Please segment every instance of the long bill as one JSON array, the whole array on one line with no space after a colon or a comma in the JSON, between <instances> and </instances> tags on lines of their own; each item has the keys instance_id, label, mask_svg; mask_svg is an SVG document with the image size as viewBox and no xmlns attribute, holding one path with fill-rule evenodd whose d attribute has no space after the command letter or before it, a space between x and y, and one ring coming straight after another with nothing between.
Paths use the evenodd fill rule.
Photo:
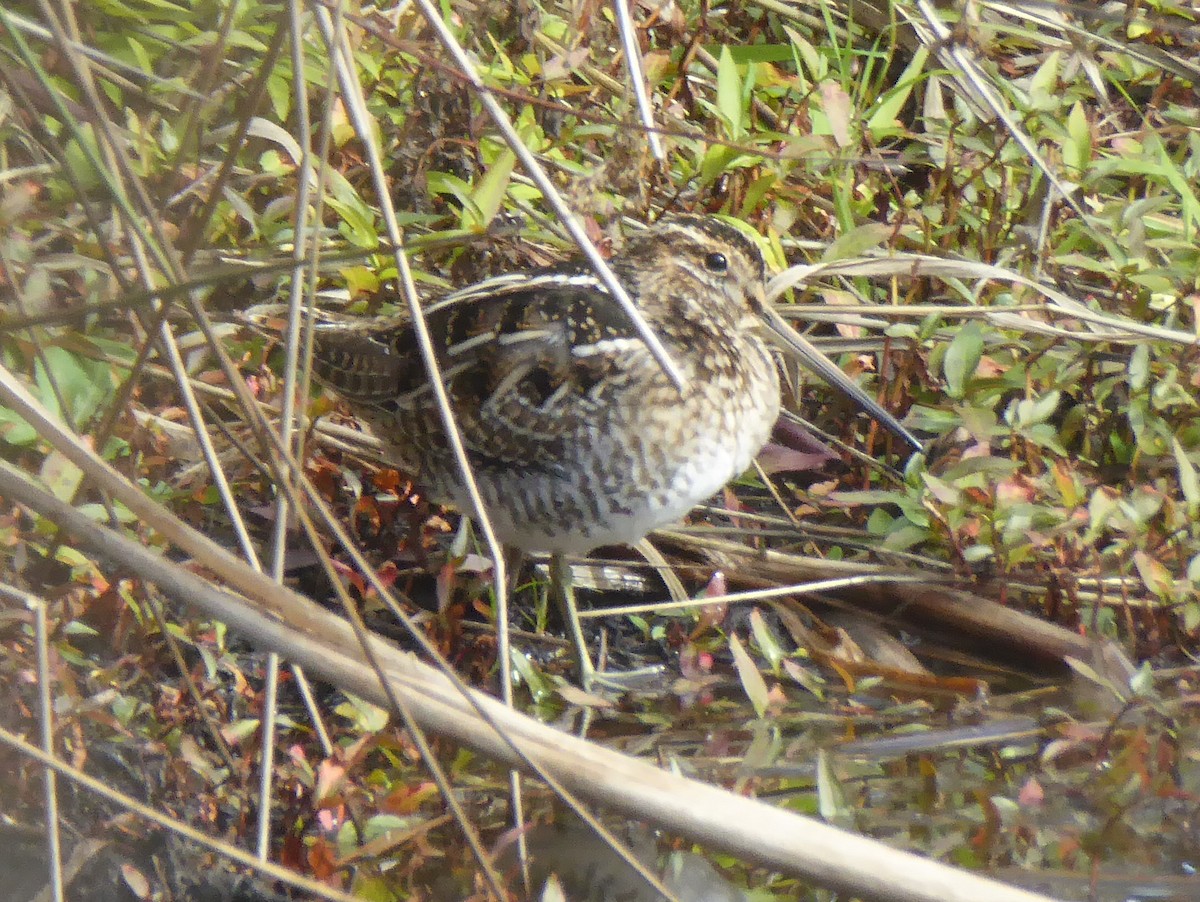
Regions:
<instances>
[{"instance_id":1,"label":"long bill","mask_svg":"<svg viewBox=\"0 0 1200 902\"><path fill-rule=\"evenodd\" d=\"M802 364L830 385L844 394L862 410L916 451L924 451L921 442L851 379L835 364L780 316L770 304L763 303L763 317L766 323L785 346L799 358Z\"/></svg>"}]
</instances>

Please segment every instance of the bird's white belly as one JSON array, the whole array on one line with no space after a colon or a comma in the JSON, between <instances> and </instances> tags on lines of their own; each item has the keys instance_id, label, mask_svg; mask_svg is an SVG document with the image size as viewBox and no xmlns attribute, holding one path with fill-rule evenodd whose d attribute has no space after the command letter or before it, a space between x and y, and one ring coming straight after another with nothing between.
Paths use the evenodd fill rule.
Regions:
<instances>
[{"instance_id":1,"label":"bird's white belly","mask_svg":"<svg viewBox=\"0 0 1200 902\"><path fill-rule=\"evenodd\" d=\"M579 502L565 484L553 481L529 485L525 490L530 497L548 496L546 516L522 510L485 495L491 524L500 542L534 552L582 554L601 546L636 543L650 531L679 521L698 504L705 501L746 470L769 435L773 422L769 412L758 411L754 427L708 429L703 436L697 436L689 453L680 455L675 448L651 485L628 485L616 510L606 510L603 515L576 523L570 509Z\"/></svg>"}]
</instances>

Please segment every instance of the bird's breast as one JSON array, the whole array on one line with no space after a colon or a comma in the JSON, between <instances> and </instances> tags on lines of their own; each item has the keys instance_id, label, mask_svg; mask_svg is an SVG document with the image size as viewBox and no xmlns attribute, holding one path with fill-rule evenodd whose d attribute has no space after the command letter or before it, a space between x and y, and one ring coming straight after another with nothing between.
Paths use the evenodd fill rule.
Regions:
<instances>
[{"instance_id":1,"label":"bird's breast","mask_svg":"<svg viewBox=\"0 0 1200 902\"><path fill-rule=\"evenodd\" d=\"M767 439L779 412L779 376L765 346L755 341L723 353L729 358L700 372L694 368L682 394L662 376L633 379L626 390L610 393L593 409L593 418L576 423L554 466L514 467L476 472L491 521L501 541L530 551L582 553L602 545L635 543L653 529L675 522L746 470Z\"/></svg>"}]
</instances>

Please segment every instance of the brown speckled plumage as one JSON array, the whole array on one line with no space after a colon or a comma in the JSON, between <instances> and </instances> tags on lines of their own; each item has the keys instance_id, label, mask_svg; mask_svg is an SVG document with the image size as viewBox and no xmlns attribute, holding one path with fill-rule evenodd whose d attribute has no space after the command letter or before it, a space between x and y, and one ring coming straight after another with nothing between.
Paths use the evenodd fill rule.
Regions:
<instances>
[{"instance_id":1,"label":"brown speckled plumage","mask_svg":"<svg viewBox=\"0 0 1200 902\"><path fill-rule=\"evenodd\" d=\"M682 393L666 377L597 278L580 264L495 278L449 295L425 308L446 387L491 520L501 541L526 551L583 552L604 544L636 542L651 529L675 521L746 468L769 435L780 405L777 367L760 335L764 264L756 244L732 226L712 217L670 216L631 239L609 264L683 371L688 384ZM315 372L366 419L435 498L465 507L466 501L409 321L382 323L326 319L317 326Z\"/></svg>"},{"instance_id":2,"label":"brown speckled plumage","mask_svg":"<svg viewBox=\"0 0 1200 902\"><path fill-rule=\"evenodd\" d=\"M632 237L609 265L686 377L682 392L668 379L598 278L580 263L493 278L443 297L423 308L442 376L491 523L500 542L522 550L551 553L551 574L572 638L584 687L597 678L575 608L563 555L611 544L638 542L651 529L677 520L747 468L768 437L779 411L780 387L774 360L761 334L767 325L813 370L916 450L921 444L831 362L764 306L764 262L756 243L734 227L714 217L672 216ZM448 446L412 324L408 319L362 321L319 314L315 335L315 373L336 390L389 447L388 454L437 498L469 511L469 501ZM276 307L249 311L246 319L266 331Z\"/></svg>"}]
</instances>

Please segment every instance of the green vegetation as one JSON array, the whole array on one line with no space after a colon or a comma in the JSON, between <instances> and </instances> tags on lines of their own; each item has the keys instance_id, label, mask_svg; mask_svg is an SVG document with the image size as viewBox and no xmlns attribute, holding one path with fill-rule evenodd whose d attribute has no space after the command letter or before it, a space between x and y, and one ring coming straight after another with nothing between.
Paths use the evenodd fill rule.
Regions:
<instances>
[{"instance_id":1,"label":"green vegetation","mask_svg":"<svg viewBox=\"0 0 1200 902\"><path fill-rule=\"evenodd\" d=\"M1132 675L1090 659L1047 685L1019 659L954 658L934 635L919 650L938 676L886 661L825 609L627 617L610 623L615 654L670 659L672 689L595 711L600 736L712 780L952 863L1074 895L1096 873L1168 878L1193 862L1198 753L1194 661L1200 629L1200 189L1200 27L1187 4L975 6L939 10L932 24L917 4L672 3L634 10L661 160L639 118L612 9L604 4L481 3L442 3L445 19L520 138L602 249L636 224L673 210L719 213L747 224L780 272L779 308L931 444L906 463L878 432L808 380L788 408L859 452L814 475L781 452L733 488L699 533L835 562L877 562L1116 643L1145 667ZM316 551L274 506L282 491L229 375L279 415L288 353L231 325L244 307L297 296L366 316L407 310L377 186L386 186L421 295L565 258L574 246L471 84L412 4L386 10L136 0L77 4L52 22L32 3L0 8L0 365L80 440L188 523L270 567L272 541L283 542L302 591L326 601L332 585L314 562L324 552L372 627L396 631L379 591L328 535ZM59 752L83 765L88 747L169 760L149 800L208 833L252 844L265 661L239 637L163 599L151 583L80 548L48 515L17 504L0 488L0 562L7 588L45 600ZM422 767L412 738L363 700L319 689L335 751L323 751L288 679L274 784L273 860L372 900L428 898L437 874L455 898L479 889L470 857ZM314 387L298 403L321 428L299 428L308 477L389 586L427 608L423 628L466 680L495 689L487 551L398 471L376 463L336 404ZM169 555L173 543L110 497L1 397L0 456L92 519ZM0 621L7 729L37 736L34 626L17 615ZM504 770L444 741L437 750L489 840L506 828ZM577 703L545 643L519 662L519 703L548 720ZM673 540L661 544L690 594L721 568L732 592L784 581L749 557L737 571ZM757 888L755 898L829 898L786 877L718 858L731 880ZM24 758L5 787L15 821L40 822L40 769ZM323 34L343 34L371 128L364 137ZM515 625L537 629L538 575L516 591ZM950 740L965 715L997 732L958 751ZM945 740L892 753L870 743L926 731ZM198 439L192 411L210 427L211 452ZM636 579L650 579L634 557L618 562ZM532 791L534 814L551 806L547 790ZM987 681L993 703L970 696Z\"/></svg>"}]
</instances>

